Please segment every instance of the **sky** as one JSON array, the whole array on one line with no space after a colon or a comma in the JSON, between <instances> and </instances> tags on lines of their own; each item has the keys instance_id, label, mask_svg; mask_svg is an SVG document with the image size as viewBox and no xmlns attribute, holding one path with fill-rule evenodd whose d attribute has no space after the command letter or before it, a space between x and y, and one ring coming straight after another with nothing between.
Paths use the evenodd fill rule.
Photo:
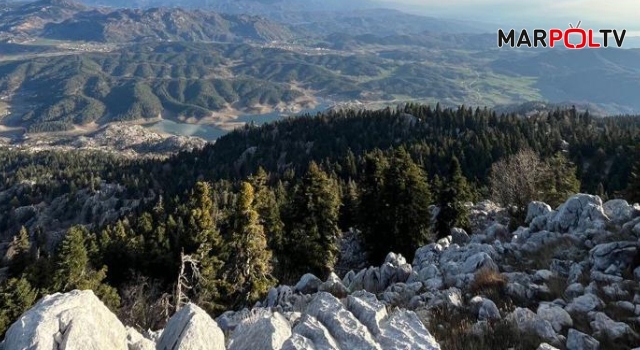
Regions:
<instances>
[{"instance_id":1,"label":"sky","mask_svg":"<svg viewBox=\"0 0 640 350\"><path fill-rule=\"evenodd\" d=\"M552 28L567 29L570 22L575 26L578 21L583 21L581 28L604 29L627 29L632 35L640 35L640 0L612 0L608 1L594 0L466 0L378 0L391 3L395 6L401 6L404 11L418 14L452 18L471 19L498 25L504 27L542 28L547 29Z\"/></svg>"}]
</instances>

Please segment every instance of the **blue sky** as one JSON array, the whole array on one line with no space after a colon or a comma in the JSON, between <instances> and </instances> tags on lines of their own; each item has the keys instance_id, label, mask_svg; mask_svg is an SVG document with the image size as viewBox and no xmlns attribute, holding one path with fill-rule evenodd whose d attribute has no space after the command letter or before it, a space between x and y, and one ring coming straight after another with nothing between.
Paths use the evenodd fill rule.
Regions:
<instances>
[{"instance_id":1,"label":"blue sky","mask_svg":"<svg viewBox=\"0 0 640 350\"><path fill-rule=\"evenodd\" d=\"M502 27L522 27L531 28L536 27L545 28L558 27L564 30L571 23L576 24L579 20L583 22L582 28L603 29L627 29L631 34L640 35L640 0L613 0L607 1L595 0L474 0L378 0L378 1L391 3L395 6L401 6L404 11L419 14L451 18L473 19L498 25Z\"/></svg>"}]
</instances>

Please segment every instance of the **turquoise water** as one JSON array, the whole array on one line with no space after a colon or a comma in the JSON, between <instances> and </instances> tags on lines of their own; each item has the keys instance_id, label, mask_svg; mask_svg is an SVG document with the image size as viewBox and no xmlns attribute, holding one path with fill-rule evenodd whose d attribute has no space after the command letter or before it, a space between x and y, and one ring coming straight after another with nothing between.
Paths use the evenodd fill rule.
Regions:
<instances>
[{"instance_id":1,"label":"turquoise water","mask_svg":"<svg viewBox=\"0 0 640 350\"><path fill-rule=\"evenodd\" d=\"M215 140L225 135L228 131L223 130L213 125L199 125L183 123L167 120L162 121L149 125L148 128L154 131L175 135L199 137L206 140L211 141ZM257 125L272 122L291 116L309 114L315 114L325 110L331 106L329 103L324 102L319 104L317 108L302 111L296 114L288 113L275 112L264 114L244 115L235 120L241 122L248 123L252 122Z\"/></svg>"}]
</instances>

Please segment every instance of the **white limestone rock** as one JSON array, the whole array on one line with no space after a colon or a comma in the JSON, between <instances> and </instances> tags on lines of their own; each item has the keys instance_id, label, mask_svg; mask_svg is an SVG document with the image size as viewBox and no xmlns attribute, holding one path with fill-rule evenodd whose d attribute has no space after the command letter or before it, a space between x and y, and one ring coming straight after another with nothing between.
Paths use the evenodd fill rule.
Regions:
<instances>
[{"instance_id":1,"label":"white limestone rock","mask_svg":"<svg viewBox=\"0 0 640 350\"><path fill-rule=\"evenodd\" d=\"M572 232L576 231L583 232L589 229L604 229L609 219L604 212L602 205L602 201L600 197L584 194L576 194L559 207L558 211L548 223L546 228L550 231L561 232Z\"/></svg>"},{"instance_id":2,"label":"white limestone rock","mask_svg":"<svg viewBox=\"0 0 640 350\"><path fill-rule=\"evenodd\" d=\"M347 308L361 323L365 325L374 336L380 335L380 322L387 317L387 311L385 306L377 300L376 296L370 293L364 291L360 291L348 296L346 303Z\"/></svg>"},{"instance_id":3,"label":"white limestone rock","mask_svg":"<svg viewBox=\"0 0 640 350\"><path fill-rule=\"evenodd\" d=\"M323 283L320 279L311 273L306 273L308 274L303 275L299 281L294 287L294 291L304 294L312 294L318 291L318 287Z\"/></svg>"},{"instance_id":4,"label":"white limestone rock","mask_svg":"<svg viewBox=\"0 0 640 350\"><path fill-rule=\"evenodd\" d=\"M292 335L290 323L278 312L272 314L258 315L255 317L251 317L238 325L230 338L228 350L265 350L280 349L283 345Z\"/></svg>"},{"instance_id":5,"label":"white limestone rock","mask_svg":"<svg viewBox=\"0 0 640 350\"><path fill-rule=\"evenodd\" d=\"M225 350L225 341L223 333L214 320L203 310L194 304L189 303L170 318L158 342L157 347L158 350L193 350L200 349Z\"/></svg>"},{"instance_id":6,"label":"white limestone rock","mask_svg":"<svg viewBox=\"0 0 640 350\"><path fill-rule=\"evenodd\" d=\"M573 321L571 317L568 312L561 307L551 303L541 303L537 310L537 315L542 319L550 322L553 328L557 333L561 332L563 328L569 327L573 327Z\"/></svg>"},{"instance_id":7,"label":"white limestone rock","mask_svg":"<svg viewBox=\"0 0 640 350\"><path fill-rule=\"evenodd\" d=\"M377 350L381 350L380 346L376 343L368 329L350 312L345 308L340 301L333 296L324 292L320 292L314 298L307 308L306 313L314 317L324 325L333 336L339 346L348 349Z\"/></svg>"},{"instance_id":8,"label":"white limestone rock","mask_svg":"<svg viewBox=\"0 0 640 350\"><path fill-rule=\"evenodd\" d=\"M566 345L567 350L596 350L600 349L600 345L599 341L588 335L574 329L570 329L568 333Z\"/></svg>"},{"instance_id":9,"label":"white limestone rock","mask_svg":"<svg viewBox=\"0 0 640 350\"><path fill-rule=\"evenodd\" d=\"M391 313L392 314L381 323L381 333L378 338L379 343L382 349L389 350L439 350L440 346L435 339L424 326L415 313L411 311L397 309Z\"/></svg>"},{"instance_id":10,"label":"white limestone rock","mask_svg":"<svg viewBox=\"0 0 640 350\"><path fill-rule=\"evenodd\" d=\"M587 313L602 308L604 304L601 299L596 296L592 294L585 294L576 298L572 302L568 304L565 310L570 313Z\"/></svg>"},{"instance_id":11,"label":"white limestone rock","mask_svg":"<svg viewBox=\"0 0 640 350\"><path fill-rule=\"evenodd\" d=\"M297 335L302 336L310 341L317 350L339 350L339 347L337 343L326 327L315 318L307 314L303 314L293 329L294 336Z\"/></svg>"},{"instance_id":12,"label":"white limestone rock","mask_svg":"<svg viewBox=\"0 0 640 350\"><path fill-rule=\"evenodd\" d=\"M23 314L8 330L5 336L4 350L22 349L37 350L49 350L53 349L66 350L128 350L127 334L127 330L113 313L90 291L83 291L76 290L63 294L58 293L44 297L32 308Z\"/></svg>"},{"instance_id":13,"label":"white limestone rock","mask_svg":"<svg viewBox=\"0 0 640 350\"><path fill-rule=\"evenodd\" d=\"M280 350L319 350L312 341L305 337L295 333L288 339L287 339Z\"/></svg>"},{"instance_id":14,"label":"white limestone rock","mask_svg":"<svg viewBox=\"0 0 640 350\"><path fill-rule=\"evenodd\" d=\"M542 319L529 309L521 308L516 308L511 314L507 315L506 319L517 327L521 332L537 334L543 340L552 344L558 344L559 340L551 324L547 321Z\"/></svg>"}]
</instances>

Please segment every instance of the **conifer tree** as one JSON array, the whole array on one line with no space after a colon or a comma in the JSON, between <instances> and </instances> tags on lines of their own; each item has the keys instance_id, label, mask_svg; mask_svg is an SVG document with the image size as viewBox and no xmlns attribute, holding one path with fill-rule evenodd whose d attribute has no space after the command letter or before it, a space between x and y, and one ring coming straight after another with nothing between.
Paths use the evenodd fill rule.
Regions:
<instances>
[{"instance_id":1,"label":"conifer tree","mask_svg":"<svg viewBox=\"0 0 640 350\"><path fill-rule=\"evenodd\" d=\"M235 295L232 302L237 305L249 305L265 294L274 284L274 280L271 274L272 270L271 263L272 254L268 247L263 227L259 221L259 216L254 207L254 188L247 182L243 181L232 220L232 230L229 245L231 254L227 263L228 269L225 274L226 280L230 283Z\"/></svg>"},{"instance_id":2,"label":"conifer tree","mask_svg":"<svg viewBox=\"0 0 640 350\"><path fill-rule=\"evenodd\" d=\"M430 214L429 209L432 199L426 175L423 171L412 159L405 149L401 147L395 151L385 175L385 184L383 192L383 201L385 208L382 214L386 224L382 227L389 227L388 231L383 233L374 244L373 257L377 261L381 260L390 251L401 253L408 259L412 259L416 249L427 242L429 238Z\"/></svg>"},{"instance_id":3,"label":"conifer tree","mask_svg":"<svg viewBox=\"0 0 640 350\"><path fill-rule=\"evenodd\" d=\"M558 153L547 161L549 171L547 180L543 182L544 200L545 202L553 207L555 207L565 202L567 198L579 192L580 190L580 182L576 175L576 166L568 160L565 155L561 153Z\"/></svg>"},{"instance_id":4,"label":"conifer tree","mask_svg":"<svg viewBox=\"0 0 640 350\"><path fill-rule=\"evenodd\" d=\"M626 196L628 200L632 203L640 203L640 159L637 159L633 167L630 177L627 190L626 191Z\"/></svg>"},{"instance_id":5,"label":"conifer tree","mask_svg":"<svg viewBox=\"0 0 640 350\"><path fill-rule=\"evenodd\" d=\"M14 257L12 258L9 271L11 275L16 276L20 274L24 269L28 267L33 260L31 253L31 243L27 229L23 225L18 234L14 239L15 240L11 243L11 247L14 252Z\"/></svg>"},{"instance_id":6,"label":"conifer tree","mask_svg":"<svg viewBox=\"0 0 640 350\"><path fill-rule=\"evenodd\" d=\"M0 283L0 338L3 338L6 331L13 321L15 320L34 304L38 295L37 291L31 287L30 283L24 278L11 278Z\"/></svg>"},{"instance_id":7,"label":"conifer tree","mask_svg":"<svg viewBox=\"0 0 640 350\"><path fill-rule=\"evenodd\" d=\"M264 233L266 237L270 248L274 253L278 254L283 252L284 224L281 217L280 208L277 201L276 194L267 185L268 175L261 166L257 172L250 180L255 192L255 196L254 205L259 217L259 222L264 228Z\"/></svg>"},{"instance_id":8,"label":"conifer tree","mask_svg":"<svg viewBox=\"0 0 640 350\"><path fill-rule=\"evenodd\" d=\"M200 264L198 278L195 284L196 302L206 310L212 313L220 309L221 294L224 284L220 277L221 270L223 263L220 258L222 254L222 240L214 219L214 206L211 187L208 182L197 182L194 189L191 193L189 202L187 206L187 215L185 229L187 235L185 250L194 256Z\"/></svg>"},{"instance_id":9,"label":"conifer tree","mask_svg":"<svg viewBox=\"0 0 640 350\"><path fill-rule=\"evenodd\" d=\"M113 309L117 308L119 304L119 298L115 289L103 283L107 272L107 267L103 266L100 270L94 270L90 264L88 251L85 245L85 237L88 233L85 228L78 226L69 229L62 243L56 258L55 270L53 278L53 290L66 292L75 289L87 290L88 289L93 290L98 297L109 307Z\"/></svg>"},{"instance_id":10,"label":"conifer tree","mask_svg":"<svg viewBox=\"0 0 640 350\"><path fill-rule=\"evenodd\" d=\"M449 180L441 183L439 190L437 203L440 209L436 218L436 231L439 239L448 236L452 227L459 227L466 228L468 225L468 211L464 204L472 199L472 195L470 187L465 177L463 176L460 164L457 158L452 157L449 167Z\"/></svg>"},{"instance_id":11,"label":"conifer tree","mask_svg":"<svg viewBox=\"0 0 640 350\"><path fill-rule=\"evenodd\" d=\"M285 239L285 246L289 253L286 264L291 282L304 273L310 272L321 278L327 277L337 260L339 250L338 243L341 233L338 226L340 201L335 183L320 169L316 163L312 162L309 167L301 182L295 189L289 208L286 225L288 234Z\"/></svg>"}]
</instances>

